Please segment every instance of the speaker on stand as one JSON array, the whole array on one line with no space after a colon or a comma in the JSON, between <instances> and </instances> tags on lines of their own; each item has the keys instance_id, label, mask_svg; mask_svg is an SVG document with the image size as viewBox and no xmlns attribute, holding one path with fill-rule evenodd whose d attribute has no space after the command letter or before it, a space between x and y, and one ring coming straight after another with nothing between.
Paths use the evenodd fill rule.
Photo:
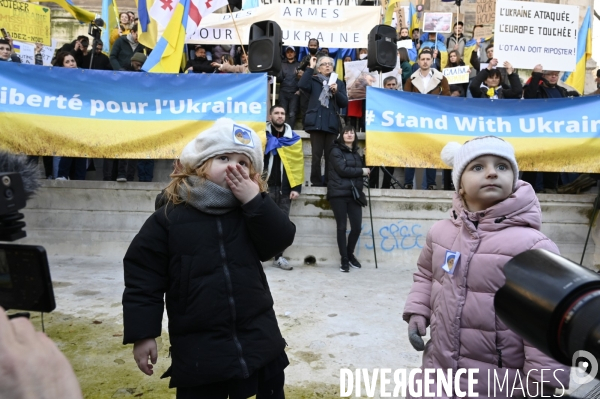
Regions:
<instances>
[{"instance_id":1,"label":"speaker on stand","mask_svg":"<svg viewBox=\"0 0 600 399\"><path fill-rule=\"evenodd\" d=\"M391 72L396 67L397 61L397 37L395 28L387 25L376 25L371 31L368 36L368 65L369 71L377 71L381 73Z\"/></svg>"},{"instance_id":2,"label":"speaker on stand","mask_svg":"<svg viewBox=\"0 0 600 399\"><path fill-rule=\"evenodd\" d=\"M250 31L248 53L248 68L250 72L265 72L271 75L277 75L281 69L281 58L282 32L280 27L275 21L266 20L251 24Z\"/></svg>"}]
</instances>

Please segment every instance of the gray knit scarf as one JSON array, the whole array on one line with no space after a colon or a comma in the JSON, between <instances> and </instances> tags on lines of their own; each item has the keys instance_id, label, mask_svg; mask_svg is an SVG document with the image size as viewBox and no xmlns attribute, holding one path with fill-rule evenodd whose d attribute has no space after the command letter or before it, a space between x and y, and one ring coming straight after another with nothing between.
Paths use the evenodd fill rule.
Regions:
<instances>
[{"instance_id":1,"label":"gray knit scarf","mask_svg":"<svg viewBox=\"0 0 600 399\"><path fill-rule=\"evenodd\" d=\"M323 87L321 92L319 96L319 100L322 106L326 107L327 109L329 106L329 100L332 96L332 95L329 84L328 85L329 78L320 73L316 75L320 80L322 83L323 81Z\"/></svg>"},{"instance_id":2,"label":"gray knit scarf","mask_svg":"<svg viewBox=\"0 0 600 399\"><path fill-rule=\"evenodd\" d=\"M240 201L235 197L231 190L224 188L208 180L195 176L191 176L185 179L190 188L182 184L179 194L180 198L188 204L205 213L216 215L222 215L232 211L241 205Z\"/></svg>"}]
</instances>

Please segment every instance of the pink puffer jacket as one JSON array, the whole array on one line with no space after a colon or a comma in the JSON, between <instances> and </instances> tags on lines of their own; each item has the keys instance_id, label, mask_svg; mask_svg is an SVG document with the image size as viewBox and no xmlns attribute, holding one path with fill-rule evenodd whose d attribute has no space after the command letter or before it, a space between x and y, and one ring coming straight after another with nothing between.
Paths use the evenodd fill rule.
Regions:
<instances>
[{"instance_id":1,"label":"pink puffer jacket","mask_svg":"<svg viewBox=\"0 0 600 399\"><path fill-rule=\"evenodd\" d=\"M570 369L544 355L513 332L496 316L493 304L494 294L505 282L503 267L512 257L527 250L540 248L559 253L557 246L541 232L541 212L540 205L531 185L519 180L513 194L505 200L486 210L474 213L465 209L461 198L455 193L451 218L436 223L428 233L425 245L418 260L418 270L414 275L414 281L404 309L403 318L408 322L412 314L423 315L430 324L431 339L427 342L423 357L423 368L451 369L455 372L458 368L479 368L478 381L475 390L481 398L488 397L488 369L493 380L494 369L502 380L507 372L511 388L518 372L525 385L527 373L531 370L528 378L541 381L541 369L553 369L543 373L546 386L557 388L568 387ZM461 252L452 275L443 270L447 250ZM460 384L462 392L467 390L467 379L464 375ZM495 398L508 397L505 387L502 395L497 386ZM478 222L476 227L470 220Z\"/></svg>"}]
</instances>

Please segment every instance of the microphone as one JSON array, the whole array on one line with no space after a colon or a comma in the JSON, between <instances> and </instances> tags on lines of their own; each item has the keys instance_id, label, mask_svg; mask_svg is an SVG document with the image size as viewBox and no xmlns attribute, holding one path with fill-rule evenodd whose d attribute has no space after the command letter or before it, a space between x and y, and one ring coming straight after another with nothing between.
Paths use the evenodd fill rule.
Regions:
<instances>
[{"instance_id":1,"label":"microphone","mask_svg":"<svg viewBox=\"0 0 600 399\"><path fill-rule=\"evenodd\" d=\"M3 175L14 173L18 173L22 180L25 197L26 200L30 199L40 186L39 180L42 176L41 170L36 162L32 162L28 160L27 156L23 155L15 154L5 151L0 151L0 179L3 183L1 185L4 190L5 187Z\"/></svg>"},{"instance_id":2,"label":"microphone","mask_svg":"<svg viewBox=\"0 0 600 399\"><path fill-rule=\"evenodd\" d=\"M97 26L103 28L105 24L104 20L101 18L96 18L92 23Z\"/></svg>"}]
</instances>

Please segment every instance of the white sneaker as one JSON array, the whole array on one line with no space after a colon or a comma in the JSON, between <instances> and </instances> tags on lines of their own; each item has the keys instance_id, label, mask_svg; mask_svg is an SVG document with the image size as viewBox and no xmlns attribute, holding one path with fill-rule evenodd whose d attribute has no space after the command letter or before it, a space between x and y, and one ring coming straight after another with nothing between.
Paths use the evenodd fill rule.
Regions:
<instances>
[{"instance_id":1,"label":"white sneaker","mask_svg":"<svg viewBox=\"0 0 600 399\"><path fill-rule=\"evenodd\" d=\"M67 178L63 177L58 177L54 180L65 180L63 181L69 180Z\"/></svg>"},{"instance_id":2,"label":"white sneaker","mask_svg":"<svg viewBox=\"0 0 600 399\"><path fill-rule=\"evenodd\" d=\"M127 182L127 179L124 177L119 177L115 180L118 182Z\"/></svg>"},{"instance_id":3,"label":"white sneaker","mask_svg":"<svg viewBox=\"0 0 600 399\"><path fill-rule=\"evenodd\" d=\"M273 266L281 268L283 270L291 270L294 268L293 267L289 265L288 261L283 257L278 257L280 258L275 259L273 263Z\"/></svg>"}]
</instances>

